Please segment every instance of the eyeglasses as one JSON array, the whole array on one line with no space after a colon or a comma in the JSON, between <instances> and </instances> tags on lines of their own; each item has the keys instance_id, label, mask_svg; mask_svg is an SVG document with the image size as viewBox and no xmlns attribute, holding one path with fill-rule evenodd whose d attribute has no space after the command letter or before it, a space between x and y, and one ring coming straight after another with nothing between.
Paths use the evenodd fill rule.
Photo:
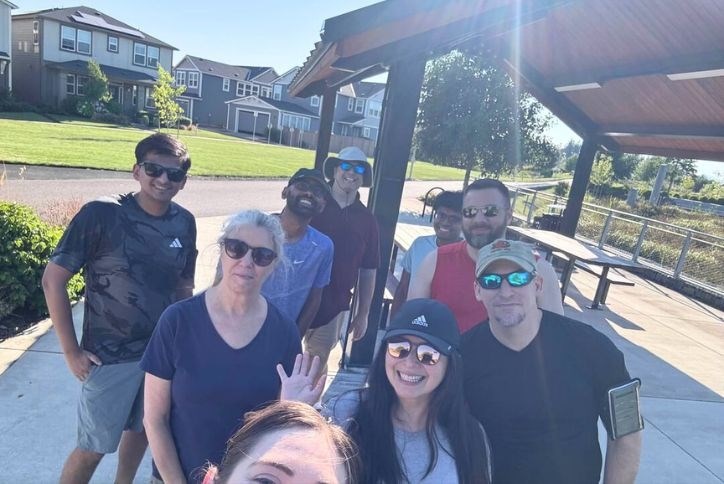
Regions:
<instances>
[{"instance_id":1,"label":"eyeglasses","mask_svg":"<svg viewBox=\"0 0 724 484\"><path fill-rule=\"evenodd\" d=\"M339 167L344 171L348 171L353 169L355 173L360 175L364 175L366 171L366 166L361 164L355 164L348 162L344 161L339 164Z\"/></svg>"},{"instance_id":2,"label":"eyeglasses","mask_svg":"<svg viewBox=\"0 0 724 484\"><path fill-rule=\"evenodd\" d=\"M462 222L461 221L461 216L456 214L446 214L439 211L436 211L434 217L435 219L441 222L448 221L453 224Z\"/></svg>"},{"instance_id":3,"label":"eyeglasses","mask_svg":"<svg viewBox=\"0 0 724 484\"><path fill-rule=\"evenodd\" d=\"M466 218L474 218L478 213L482 212L485 217L491 218L497 216L500 212L501 208L496 205L488 205L481 207L465 207L462 211L462 215Z\"/></svg>"},{"instance_id":4,"label":"eyeglasses","mask_svg":"<svg viewBox=\"0 0 724 484\"><path fill-rule=\"evenodd\" d=\"M532 282L536 274L535 272L523 271L522 270L506 274L482 274L476 279L479 285L484 289L497 289L501 287L503 279L507 280L508 284L512 287L522 287L527 285Z\"/></svg>"},{"instance_id":5,"label":"eyeglasses","mask_svg":"<svg viewBox=\"0 0 724 484\"><path fill-rule=\"evenodd\" d=\"M397 359L405 359L414 349L416 350L415 354L418 361L425 365L432 366L438 363L441 353L432 346L426 343L420 344L414 344L407 340L402 339L400 340L387 341L387 351L390 356Z\"/></svg>"},{"instance_id":6,"label":"eyeglasses","mask_svg":"<svg viewBox=\"0 0 724 484\"><path fill-rule=\"evenodd\" d=\"M257 266L264 267L268 266L276 259L277 255L273 250L263 247L251 247L245 242L237 239L227 238L222 241L226 254L231 258L237 260L243 258L249 250L251 250L252 260Z\"/></svg>"},{"instance_id":7,"label":"eyeglasses","mask_svg":"<svg viewBox=\"0 0 724 484\"><path fill-rule=\"evenodd\" d=\"M326 192L327 191L316 183L312 183L300 180L293 183L293 185L296 189L301 191L310 193L319 198L323 198Z\"/></svg>"},{"instance_id":8,"label":"eyeglasses","mask_svg":"<svg viewBox=\"0 0 724 484\"><path fill-rule=\"evenodd\" d=\"M147 161L144 161L137 164L143 167L146 174L147 175L153 178L159 177L165 172L169 180L169 181L177 183L182 181L186 175L186 171L182 169L166 167L159 164Z\"/></svg>"}]
</instances>

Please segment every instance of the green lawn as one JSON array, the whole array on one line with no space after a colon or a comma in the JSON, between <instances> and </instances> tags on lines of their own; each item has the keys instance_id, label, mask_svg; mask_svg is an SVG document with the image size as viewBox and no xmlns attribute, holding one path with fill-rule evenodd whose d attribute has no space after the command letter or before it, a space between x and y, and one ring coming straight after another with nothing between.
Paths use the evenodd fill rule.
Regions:
<instances>
[{"instance_id":1,"label":"green lawn","mask_svg":"<svg viewBox=\"0 0 724 484\"><path fill-rule=\"evenodd\" d=\"M53 115L59 122L54 122L36 113L0 113L0 161L18 163L106 169L127 171L134 162L133 153L136 143L152 132L128 127L124 127L72 117ZM195 133L180 131L180 138L188 145L192 158L191 174L245 177L288 177L301 166L313 166L314 151L245 141L235 137L211 131L200 129ZM417 180L463 180L464 170L433 165L429 163L419 161L414 164L413 178ZM170 134L175 134L177 130L167 130Z\"/></svg>"}]
</instances>

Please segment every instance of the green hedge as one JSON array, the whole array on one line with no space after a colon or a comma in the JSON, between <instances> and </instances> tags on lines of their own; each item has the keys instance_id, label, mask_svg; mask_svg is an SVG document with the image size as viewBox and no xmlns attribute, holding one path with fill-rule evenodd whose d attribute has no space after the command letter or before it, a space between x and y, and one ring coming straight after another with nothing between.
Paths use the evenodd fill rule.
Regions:
<instances>
[{"instance_id":1,"label":"green hedge","mask_svg":"<svg viewBox=\"0 0 724 484\"><path fill-rule=\"evenodd\" d=\"M0 320L14 314L19 314L31 317L40 317L48 314L41 285L42 274L52 252L63 232L62 227L52 227L44 222L28 207L14 203L0 201L0 277ZM76 300L83 291L83 279L77 274L71 280L68 286L69 297Z\"/></svg>"}]
</instances>

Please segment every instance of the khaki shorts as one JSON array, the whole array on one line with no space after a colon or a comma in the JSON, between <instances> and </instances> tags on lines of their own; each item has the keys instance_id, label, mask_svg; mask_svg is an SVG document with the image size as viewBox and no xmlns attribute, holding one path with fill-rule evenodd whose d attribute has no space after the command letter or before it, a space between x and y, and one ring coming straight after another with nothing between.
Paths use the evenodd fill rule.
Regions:
<instances>
[{"instance_id":1,"label":"khaki shorts","mask_svg":"<svg viewBox=\"0 0 724 484\"><path fill-rule=\"evenodd\" d=\"M117 449L124 429L139 432L143 430L143 384L145 373L139 368L139 362L111 364L92 367L88 377L83 383L78 408L78 448L102 454L114 453Z\"/></svg>"}]
</instances>

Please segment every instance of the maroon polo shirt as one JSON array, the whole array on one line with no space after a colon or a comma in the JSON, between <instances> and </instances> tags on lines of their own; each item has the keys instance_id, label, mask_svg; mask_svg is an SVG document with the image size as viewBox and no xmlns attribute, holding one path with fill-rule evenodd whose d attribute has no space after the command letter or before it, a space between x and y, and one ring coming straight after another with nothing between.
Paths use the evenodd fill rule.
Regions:
<instances>
[{"instance_id":1,"label":"maroon polo shirt","mask_svg":"<svg viewBox=\"0 0 724 484\"><path fill-rule=\"evenodd\" d=\"M334 254L330 284L324 288L321 303L317 314L310 327L315 328L324 326L342 311L350 308L351 292L356 283L359 269L377 269L379 265L379 232L376 220L370 210L361 203L359 196L352 204L342 209L332 197L328 197L325 210L311 221L310 225L330 237L334 244Z\"/></svg>"}]
</instances>

